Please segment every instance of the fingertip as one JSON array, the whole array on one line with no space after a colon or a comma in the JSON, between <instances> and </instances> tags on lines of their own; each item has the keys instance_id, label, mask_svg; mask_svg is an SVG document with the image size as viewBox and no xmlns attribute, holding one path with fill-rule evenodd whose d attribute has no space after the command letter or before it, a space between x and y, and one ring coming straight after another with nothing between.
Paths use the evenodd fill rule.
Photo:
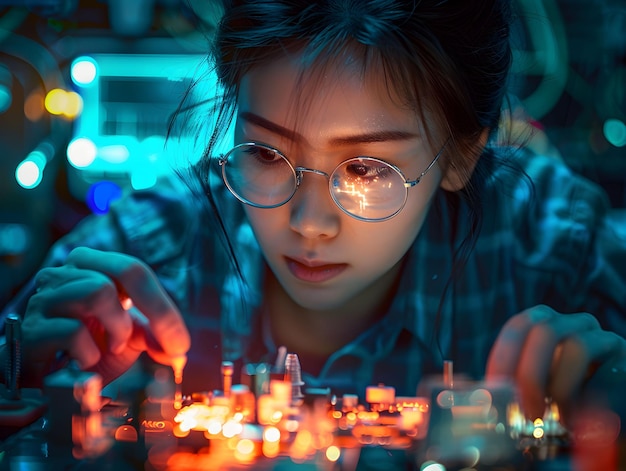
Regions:
<instances>
[{"instance_id":1,"label":"fingertip","mask_svg":"<svg viewBox=\"0 0 626 471\"><path fill-rule=\"evenodd\" d=\"M183 326L177 326L170 331L167 337L169 342L164 343L164 351L173 358L178 357L185 357L190 348L191 344L190 336L188 330Z\"/></svg>"},{"instance_id":2,"label":"fingertip","mask_svg":"<svg viewBox=\"0 0 626 471\"><path fill-rule=\"evenodd\" d=\"M182 377L184 368L187 362L187 358L186 355L179 355L172 358L172 367L174 374L176 384L180 384L182 381Z\"/></svg>"},{"instance_id":3,"label":"fingertip","mask_svg":"<svg viewBox=\"0 0 626 471\"><path fill-rule=\"evenodd\" d=\"M529 319L533 325L534 324L544 322L548 320L554 316L555 312L553 309L548 306L544 305L538 305L528 310L527 309Z\"/></svg>"},{"instance_id":4,"label":"fingertip","mask_svg":"<svg viewBox=\"0 0 626 471\"><path fill-rule=\"evenodd\" d=\"M87 328L79 329L70 343L70 347L68 350L69 356L77 362L78 366L82 369L87 369L97 364L101 358L101 353L90 334Z\"/></svg>"},{"instance_id":5,"label":"fingertip","mask_svg":"<svg viewBox=\"0 0 626 471\"><path fill-rule=\"evenodd\" d=\"M544 414L546 407L546 402L545 397L532 393L528 393L522 397L522 409L525 415L528 419L533 421L544 416Z\"/></svg>"}]
</instances>

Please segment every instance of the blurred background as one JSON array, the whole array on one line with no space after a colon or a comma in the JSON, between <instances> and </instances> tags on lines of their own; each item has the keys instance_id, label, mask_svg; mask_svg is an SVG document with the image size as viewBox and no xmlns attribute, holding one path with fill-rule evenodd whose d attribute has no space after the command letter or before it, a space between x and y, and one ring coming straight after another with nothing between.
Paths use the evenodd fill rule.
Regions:
<instances>
[{"instance_id":1,"label":"blurred background","mask_svg":"<svg viewBox=\"0 0 626 471\"><path fill-rule=\"evenodd\" d=\"M0 0L0 204L0 306L4 305L35 271L51 244L88 214L106 214L111 202L125 192L151 187L170 166L164 147L169 122L192 79L202 72L208 34L214 29L219 13L213 0ZM514 33L515 66L512 87L519 99L520 107L540 132L533 139L537 147L564 159L575 169L605 187L615 208L626 208L626 0L514 0L520 17Z\"/></svg>"}]
</instances>

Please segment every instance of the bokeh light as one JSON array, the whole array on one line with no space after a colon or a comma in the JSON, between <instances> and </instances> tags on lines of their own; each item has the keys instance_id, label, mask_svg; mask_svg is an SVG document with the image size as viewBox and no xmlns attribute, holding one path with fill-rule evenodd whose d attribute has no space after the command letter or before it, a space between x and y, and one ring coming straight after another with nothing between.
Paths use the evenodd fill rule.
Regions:
<instances>
[{"instance_id":1,"label":"bokeh light","mask_svg":"<svg viewBox=\"0 0 626 471\"><path fill-rule=\"evenodd\" d=\"M32 189L37 187L41 183L43 176L43 172L47 163L46 156L39 150L35 150L28 155L16 168L15 177L19 185L26 189Z\"/></svg>"},{"instance_id":2,"label":"bokeh light","mask_svg":"<svg viewBox=\"0 0 626 471\"><path fill-rule=\"evenodd\" d=\"M439 463L432 461L428 461L424 463L420 466L420 471L446 471L446 467Z\"/></svg>"},{"instance_id":3,"label":"bokeh light","mask_svg":"<svg viewBox=\"0 0 626 471\"><path fill-rule=\"evenodd\" d=\"M609 143L616 147L622 147L626 145L626 124L618 119L609 119L604 122L603 128L603 132L605 137Z\"/></svg>"},{"instance_id":4,"label":"bokeh light","mask_svg":"<svg viewBox=\"0 0 626 471\"><path fill-rule=\"evenodd\" d=\"M0 225L0 245L8 254L19 254L25 252L29 245L29 233L26 227L20 224L4 224Z\"/></svg>"},{"instance_id":5,"label":"bokeh light","mask_svg":"<svg viewBox=\"0 0 626 471\"><path fill-rule=\"evenodd\" d=\"M96 62L91 57L83 56L74 60L71 67L71 79L76 85L83 86L87 86L91 84L95 81L98 72Z\"/></svg>"},{"instance_id":6,"label":"bokeh light","mask_svg":"<svg viewBox=\"0 0 626 471\"><path fill-rule=\"evenodd\" d=\"M62 114L67 102L67 94L64 90L56 88L52 90L47 93L44 102L45 107L48 112L54 115L60 115Z\"/></svg>"},{"instance_id":7,"label":"bokeh light","mask_svg":"<svg viewBox=\"0 0 626 471\"><path fill-rule=\"evenodd\" d=\"M47 93L44 102L45 109L51 114L72 119L76 118L82 111L83 107L83 101L81 96L77 93L72 91L70 92L58 88L52 90Z\"/></svg>"},{"instance_id":8,"label":"bokeh light","mask_svg":"<svg viewBox=\"0 0 626 471\"><path fill-rule=\"evenodd\" d=\"M38 166L32 161L28 160L20 163L16 170L16 179L18 183L22 187L27 189L31 189L37 186L41 182L42 178L42 174Z\"/></svg>"},{"instance_id":9,"label":"bokeh light","mask_svg":"<svg viewBox=\"0 0 626 471\"><path fill-rule=\"evenodd\" d=\"M122 189L116 184L109 181L101 181L91 185L86 196L86 204L94 214L104 214L108 212L112 202L118 199L122 196Z\"/></svg>"},{"instance_id":10,"label":"bokeh light","mask_svg":"<svg viewBox=\"0 0 626 471\"><path fill-rule=\"evenodd\" d=\"M153 168L147 166L143 168L134 170L131 175L131 185L134 190L141 190L150 188L156 185L157 181L157 176Z\"/></svg>"},{"instance_id":11,"label":"bokeh light","mask_svg":"<svg viewBox=\"0 0 626 471\"><path fill-rule=\"evenodd\" d=\"M325 454L327 459L332 462L336 462L340 457L341 453L339 448L337 446L333 445L329 447L328 447Z\"/></svg>"},{"instance_id":12,"label":"bokeh light","mask_svg":"<svg viewBox=\"0 0 626 471\"><path fill-rule=\"evenodd\" d=\"M78 138L69 143L67 150L67 156L68 160L74 167L81 168L87 167L93 163L97 155L97 149L95 144L89 138Z\"/></svg>"},{"instance_id":13,"label":"bokeh light","mask_svg":"<svg viewBox=\"0 0 626 471\"><path fill-rule=\"evenodd\" d=\"M42 93L36 91L28 95L24 103L24 113L27 119L32 122L36 122L44 116L44 97Z\"/></svg>"}]
</instances>

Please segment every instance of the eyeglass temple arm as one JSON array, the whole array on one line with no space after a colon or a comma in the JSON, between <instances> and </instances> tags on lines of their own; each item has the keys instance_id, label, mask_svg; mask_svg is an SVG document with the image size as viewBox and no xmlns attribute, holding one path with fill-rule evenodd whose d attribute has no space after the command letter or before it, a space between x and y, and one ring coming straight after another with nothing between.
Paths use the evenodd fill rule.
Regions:
<instances>
[{"instance_id":1,"label":"eyeglass temple arm","mask_svg":"<svg viewBox=\"0 0 626 471\"><path fill-rule=\"evenodd\" d=\"M408 188L412 187L418 184L421 180L430 170L435 164L438 160L443 151L446 147L450 139L449 137L444 144L428 166L415 180L409 181L407 180L404 184L405 187Z\"/></svg>"}]
</instances>

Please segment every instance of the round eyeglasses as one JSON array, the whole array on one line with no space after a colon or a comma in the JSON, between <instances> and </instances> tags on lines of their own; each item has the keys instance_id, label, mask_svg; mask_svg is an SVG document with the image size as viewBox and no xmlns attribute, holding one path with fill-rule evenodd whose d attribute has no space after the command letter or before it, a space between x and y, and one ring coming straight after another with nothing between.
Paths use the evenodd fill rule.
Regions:
<instances>
[{"instance_id":1,"label":"round eyeglasses","mask_svg":"<svg viewBox=\"0 0 626 471\"><path fill-rule=\"evenodd\" d=\"M434 165L445 148L445 144L422 173L414 180L407 180L399 168L378 158L360 156L349 159L341 163L329 174L319 170L292 165L283 153L276 149L261 143L247 142L236 146L219 158L223 181L232 194L240 201L251 206L261 208L275 208L287 203L294 195L301 183L304 173L311 173L326 177L329 182L329 192L336 205L345 213L361 221L376 222L387 220L398 214L406 204L409 188L416 186Z\"/></svg>"}]
</instances>

